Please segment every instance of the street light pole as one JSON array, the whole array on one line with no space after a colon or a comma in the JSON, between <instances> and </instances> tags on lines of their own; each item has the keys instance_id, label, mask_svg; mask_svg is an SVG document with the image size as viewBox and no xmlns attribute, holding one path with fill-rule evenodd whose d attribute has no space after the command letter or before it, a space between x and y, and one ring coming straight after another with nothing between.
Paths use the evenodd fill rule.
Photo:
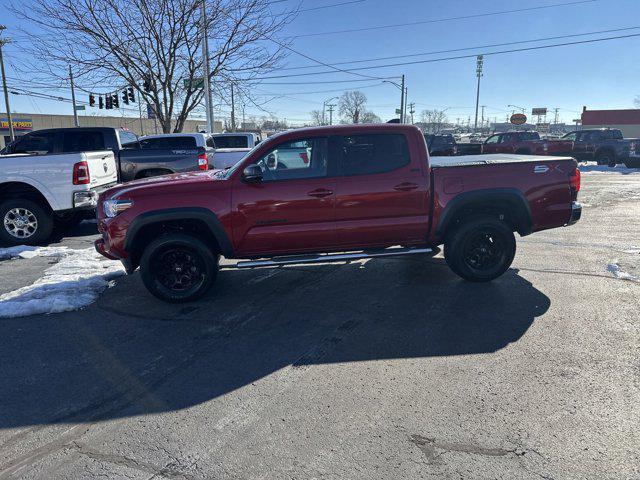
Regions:
<instances>
[{"instance_id":1,"label":"street light pole","mask_svg":"<svg viewBox=\"0 0 640 480\"><path fill-rule=\"evenodd\" d=\"M477 77L477 91L476 100L475 115L474 132L477 132L478 115L479 103L480 85L480 81L482 76L483 64L483 55L477 55L477 67L476 71Z\"/></svg>"},{"instance_id":2,"label":"street light pole","mask_svg":"<svg viewBox=\"0 0 640 480\"><path fill-rule=\"evenodd\" d=\"M75 96L75 91L74 86L73 75L71 67L71 65L69 65L69 74L71 90L71 94L73 107L74 123L75 127L79 127L79 121L77 111ZM117 91L115 95L118 95Z\"/></svg>"},{"instance_id":3,"label":"street light pole","mask_svg":"<svg viewBox=\"0 0 640 480\"><path fill-rule=\"evenodd\" d=\"M211 94L211 84L209 76L210 72L210 64L206 14L206 0L201 0L202 42L202 49L204 72L203 78L204 84L205 107L206 111L207 127L208 133L214 133L214 121L213 104Z\"/></svg>"},{"instance_id":4,"label":"street light pole","mask_svg":"<svg viewBox=\"0 0 640 480\"><path fill-rule=\"evenodd\" d=\"M400 123L404 123L404 114L405 94L405 75L403 74L401 78L402 78L401 83L401 95L400 114Z\"/></svg>"},{"instance_id":5,"label":"street light pole","mask_svg":"<svg viewBox=\"0 0 640 480\"><path fill-rule=\"evenodd\" d=\"M6 107L8 124L10 137L10 141L14 141L15 137L11 113L10 106L7 84L6 80L6 76L2 51L2 47L10 41L8 40L0 38L0 68L2 76L3 87ZM0 25L0 34L7 28L3 25Z\"/></svg>"},{"instance_id":6,"label":"street light pole","mask_svg":"<svg viewBox=\"0 0 640 480\"><path fill-rule=\"evenodd\" d=\"M332 122L333 110L336 105L337 104L329 104L327 105L329 112L329 125L332 125Z\"/></svg>"}]
</instances>

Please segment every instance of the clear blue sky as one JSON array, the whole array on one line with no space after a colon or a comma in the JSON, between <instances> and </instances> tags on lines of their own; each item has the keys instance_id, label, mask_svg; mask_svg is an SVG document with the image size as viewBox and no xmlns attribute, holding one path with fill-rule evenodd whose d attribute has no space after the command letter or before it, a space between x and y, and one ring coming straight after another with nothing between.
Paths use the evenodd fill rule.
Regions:
<instances>
[{"instance_id":1,"label":"clear blue sky","mask_svg":"<svg viewBox=\"0 0 640 480\"><path fill-rule=\"evenodd\" d=\"M480 103L487 106L486 117L504 119L512 104L525 107L528 113L532 107L560 108L560 119L568 121L578 117L583 104L591 108L633 108L635 95L640 95L638 80L640 69L640 37L485 57ZM640 0L598 0L587 3L545 9L376 30L295 38L293 48L326 63L410 54L629 27L640 27ZM293 37L313 33L447 18L564 3L572 0L365 0L355 3L303 12L289 25L286 34ZM427 108L446 108L450 121L474 116L476 79L474 57L449 61L360 71L371 76L406 76L410 102L415 102L417 112ZM323 100L338 95L341 91L309 94L301 93L329 90L357 89L359 84L367 96L369 108L386 120L391 117L399 102L399 92L394 86L374 80L350 83L283 85L261 85L259 93L274 92L289 95L269 103L268 108L279 117L298 123L308 119L311 109L321 109ZM488 52L498 50L619 35L640 33L640 28L636 30L506 47L480 48L462 52L350 65L342 68ZM13 96L14 108L19 111L47 111L59 113L70 111L70 105ZM342 72L285 79L272 79L264 82L300 82L350 80L359 78ZM349 1L345 0L303 0L301 9L305 9ZM286 62L288 67L312 65L307 59L291 53ZM296 4L298 0L273 2L274 12ZM0 10L0 22L11 26L14 21ZM9 55L18 55L18 44L9 47ZM326 71L327 67L318 67L317 71ZM300 73L289 69L283 73Z\"/></svg>"}]
</instances>

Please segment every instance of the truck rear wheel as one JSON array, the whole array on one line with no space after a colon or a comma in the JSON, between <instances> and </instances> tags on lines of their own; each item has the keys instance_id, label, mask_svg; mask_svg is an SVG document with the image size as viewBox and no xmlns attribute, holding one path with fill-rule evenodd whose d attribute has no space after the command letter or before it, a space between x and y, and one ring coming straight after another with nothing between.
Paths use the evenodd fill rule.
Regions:
<instances>
[{"instance_id":1,"label":"truck rear wheel","mask_svg":"<svg viewBox=\"0 0 640 480\"><path fill-rule=\"evenodd\" d=\"M615 155L611 152L607 150L602 151L598 152L595 158L597 165L606 165L610 167L615 167L617 163L616 160Z\"/></svg>"},{"instance_id":2,"label":"truck rear wheel","mask_svg":"<svg viewBox=\"0 0 640 480\"><path fill-rule=\"evenodd\" d=\"M0 243L6 244L11 246L22 245L36 245L45 242L50 236L53 229L53 220L52 216L45 208L35 201L21 198L11 198L0 202L0 221L2 224L0 227Z\"/></svg>"},{"instance_id":3,"label":"truck rear wheel","mask_svg":"<svg viewBox=\"0 0 640 480\"><path fill-rule=\"evenodd\" d=\"M516 252L516 244L514 235L508 225L490 216L481 216L464 221L445 241L445 260L454 273L469 281L476 282L485 282L496 278L501 275L510 267Z\"/></svg>"},{"instance_id":4,"label":"truck rear wheel","mask_svg":"<svg viewBox=\"0 0 640 480\"><path fill-rule=\"evenodd\" d=\"M192 301L202 297L211 287L215 281L219 269L218 262L219 258L210 250L206 244L194 236L176 233L165 235L153 241L145 248L140 263L140 274L145 287L156 297L166 302L177 303Z\"/></svg>"}]
</instances>

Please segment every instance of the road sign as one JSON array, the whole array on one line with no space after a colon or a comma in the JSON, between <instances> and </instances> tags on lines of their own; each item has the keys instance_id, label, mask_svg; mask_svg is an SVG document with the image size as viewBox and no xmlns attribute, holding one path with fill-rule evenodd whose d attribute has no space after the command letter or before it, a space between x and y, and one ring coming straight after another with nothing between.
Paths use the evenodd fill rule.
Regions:
<instances>
[{"instance_id":1,"label":"road sign","mask_svg":"<svg viewBox=\"0 0 640 480\"><path fill-rule=\"evenodd\" d=\"M83 105L77 105L76 107L76 111L78 111L85 110L85 106Z\"/></svg>"},{"instance_id":2,"label":"road sign","mask_svg":"<svg viewBox=\"0 0 640 480\"><path fill-rule=\"evenodd\" d=\"M510 123L516 125L521 125L525 123L526 123L527 119L526 115L521 113L516 113L510 116Z\"/></svg>"},{"instance_id":3,"label":"road sign","mask_svg":"<svg viewBox=\"0 0 640 480\"><path fill-rule=\"evenodd\" d=\"M190 84L191 86L191 90L195 90L204 88L204 78L202 77L196 77L192 79L184 79L183 82L184 89L189 89Z\"/></svg>"},{"instance_id":4,"label":"road sign","mask_svg":"<svg viewBox=\"0 0 640 480\"><path fill-rule=\"evenodd\" d=\"M401 114L402 111L400 110L402 109L396 108L395 111L396 114Z\"/></svg>"},{"instance_id":5,"label":"road sign","mask_svg":"<svg viewBox=\"0 0 640 480\"><path fill-rule=\"evenodd\" d=\"M151 104L147 103L147 118L150 119L155 119L156 117L155 112Z\"/></svg>"},{"instance_id":6,"label":"road sign","mask_svg":"<svg viewBox=\"0 0 640 480\"><path fill-rule=\"evenodd\" d=\"M543 108L533 108L532 111L532 115L535 116L543 116L547 115L547 108L545 107Z\"/></svg>"}]
</instances>

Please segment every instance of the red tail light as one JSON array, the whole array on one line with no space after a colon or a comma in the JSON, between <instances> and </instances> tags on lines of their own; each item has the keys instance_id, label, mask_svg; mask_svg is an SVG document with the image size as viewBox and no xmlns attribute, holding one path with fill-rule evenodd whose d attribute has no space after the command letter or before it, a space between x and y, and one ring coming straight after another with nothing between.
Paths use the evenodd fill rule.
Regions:
<instances>
[{"instance_id":1,"label":"red tail light","mask_svg":"<svg viewBox=\"0 0 640 480\"><path fill-rule=\"evenodd\" d=\"M198 166L199 170L208 170L208 159L206 153L202 153L198 155Z\"/></svg>"},{"instance_id":2,"label":"red tail light","mask_svg":"<svg viewBox=\"0 0 640 480\"><path fill-rule=\"evenodd\" d=\"M580 191L581 180L581 176L580 171L577 167L574 172L572 174L570 178L570 181L571 187L576 193Z\"/></svg>"},{"instance_id":3,"label":"red tail light","mask_svg":"<svg viewBox=\"0 0 640 480\"><path fill-rule=\"evenodd\" d=\"M90 183L90 175L88 163L86 161L82 161L74 164L73 171L73 185L82 185Z\"/></svg>"},{"instance_id":4,"label":"red tail light","mask_svg":"<svg viewBox=\"0 0 640 480\"><path fill-rule=\"evenodd\" d=\"M304 164L309 164L309 160L308 155L305 151L304 153L300 153L299 155L302 160Z\"/></svg>"}]
</instances>

